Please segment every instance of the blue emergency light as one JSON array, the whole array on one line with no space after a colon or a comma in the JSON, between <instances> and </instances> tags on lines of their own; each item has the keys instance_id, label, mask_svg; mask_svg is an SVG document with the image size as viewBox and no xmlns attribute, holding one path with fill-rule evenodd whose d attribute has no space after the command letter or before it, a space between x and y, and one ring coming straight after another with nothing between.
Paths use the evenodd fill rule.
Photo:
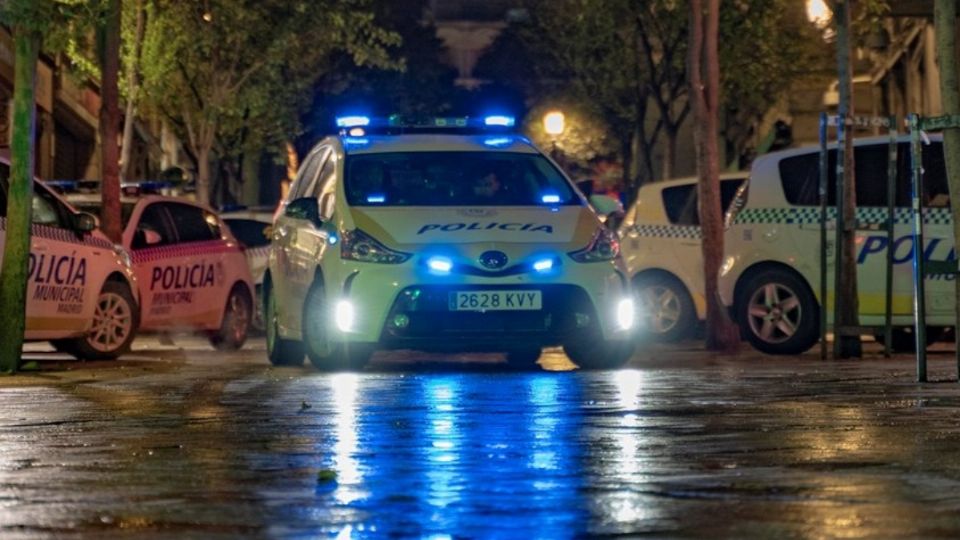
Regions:
<instances>
[{"instance_id":1,"label":"blue emergency light","mask_svg":"<svg viewBox=\"0 0 960 540\"><path fill-rule=\"evenodd\" d=\"M501 115L492 115L484 118L484 125L488 126L507 127L514 127L515 123L515 118L511 116Z\"/></svg>"},{"instance_id":2,"label":"blue emergency light","mask_svg":"<svg viewBox=\"0 0 960 540\"><path fill-rule=\"evenodd\" d=\"M371 125L371 117L354 115L355 116L345 116L336 118L336 125L340 128L346 128L365 127Z\"/></svg>"}]
</instances>

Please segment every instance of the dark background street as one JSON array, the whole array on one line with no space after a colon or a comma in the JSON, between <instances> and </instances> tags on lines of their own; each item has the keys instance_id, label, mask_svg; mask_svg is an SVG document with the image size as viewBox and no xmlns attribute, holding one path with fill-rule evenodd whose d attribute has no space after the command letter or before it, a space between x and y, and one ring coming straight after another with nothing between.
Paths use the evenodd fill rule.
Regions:
<instances>
[{"instance_id":1,"label":"dark background street","mask_svg":"<svg viewBox=\"0 0 960 540\"><path fill-rule=\"evenodd\" d=\"M321 374L307 367L281 369L268 366L258 341L234 356L215 354L199 340L179 339L173 347L147 339L124 361L88 363L39 359L39 372L1 381L0 536L5 538L137 536L154 537L490 537L556 538L589 535L828 537L956 537L960 530L958 399L949 355L932 356L934 384L916 385L910 357L822 363L813 357L774 358L748 352L737 357L714 356L692 348L652 349L635 357L628 370L577 373L560 352L549 352L542 362L553 371L513 372L501 366L496 355L449 358L402 353L378 356L371 367L359 374Z\"/></svg>"}]
</instances>

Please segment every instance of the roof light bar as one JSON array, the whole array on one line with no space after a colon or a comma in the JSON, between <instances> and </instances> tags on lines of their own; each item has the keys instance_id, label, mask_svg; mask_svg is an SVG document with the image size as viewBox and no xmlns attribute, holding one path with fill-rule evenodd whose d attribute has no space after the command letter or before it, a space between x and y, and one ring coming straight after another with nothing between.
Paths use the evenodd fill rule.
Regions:
<instances>
[{"instance_id":1,"label":"roof light bar","mask_svg":"<svg viewBox=\"0 0 960 540\"><path fill-rule=\"evenodd\" d=\"M515 124L515 118L511 116L501 115L492 115L484 118L484 125L488 126L509 127L513 127Z\"/></svg>"},{"instance_id":2,"label":"roof light bar","mask_svg":"<svg viewBox=\"0 0 960 540\"><path fill-rule=\"evenodd\" d=\"M336 117L336 124L338 128L349 128L369 126L371 121L370 117L364 116L346 116L342 117Z\"/></svg>"}]
</instances>

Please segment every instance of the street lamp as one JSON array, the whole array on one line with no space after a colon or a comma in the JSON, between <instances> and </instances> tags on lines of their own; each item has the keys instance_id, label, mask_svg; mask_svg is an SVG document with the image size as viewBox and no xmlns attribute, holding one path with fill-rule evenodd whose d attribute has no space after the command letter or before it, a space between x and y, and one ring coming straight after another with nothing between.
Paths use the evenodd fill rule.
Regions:
<instances>
[{"instance_id":1,"label":"street lamp","mask_svg":"<svg viewBox=\"0 0 960 540\"><path fill-rule=\"evenodd\" d=\"M551 136L552 147L551 152L551 157L556 161L558 156L557 149L557 139L563 132L565 128L565 114L559 111L550 111L545 114L543 120L544 131Z\"/></svg>"}]
</instances>

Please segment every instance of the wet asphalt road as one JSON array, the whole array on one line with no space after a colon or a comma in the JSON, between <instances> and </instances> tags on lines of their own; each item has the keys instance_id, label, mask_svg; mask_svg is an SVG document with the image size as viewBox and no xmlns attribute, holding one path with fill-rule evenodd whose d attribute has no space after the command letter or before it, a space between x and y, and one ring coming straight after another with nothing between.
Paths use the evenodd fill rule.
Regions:
<instances>
[{"instance_id":1,"label":"wet asphalt road","mask_svg":"<svg viewBox=\"0 0 960 540\"><path fill-rule=\"evenodd\" d=\"M553 371L518 373L501 368L494 357L467 358L478 364L446 363L441 356L382 355L372 369L360 374L320 374L308 368L271 368L258 350L220 357L197 341L184 350L140 350L121 362L92 364L41 362L41 372L0 381L0 538L140 538L383 538L560 538L589 536L842 538L960 537L960 386L954 382L915 385L909 358L821 364L812 357L774 360L751 353L738 358L712 356L696 351L653 351L639 354L627 370L600 372L563 371L571 367L560 352L549 353L543 362ZM932 356L933 378L953 378L949 356Z\"/></svg>"}]
</instances>

